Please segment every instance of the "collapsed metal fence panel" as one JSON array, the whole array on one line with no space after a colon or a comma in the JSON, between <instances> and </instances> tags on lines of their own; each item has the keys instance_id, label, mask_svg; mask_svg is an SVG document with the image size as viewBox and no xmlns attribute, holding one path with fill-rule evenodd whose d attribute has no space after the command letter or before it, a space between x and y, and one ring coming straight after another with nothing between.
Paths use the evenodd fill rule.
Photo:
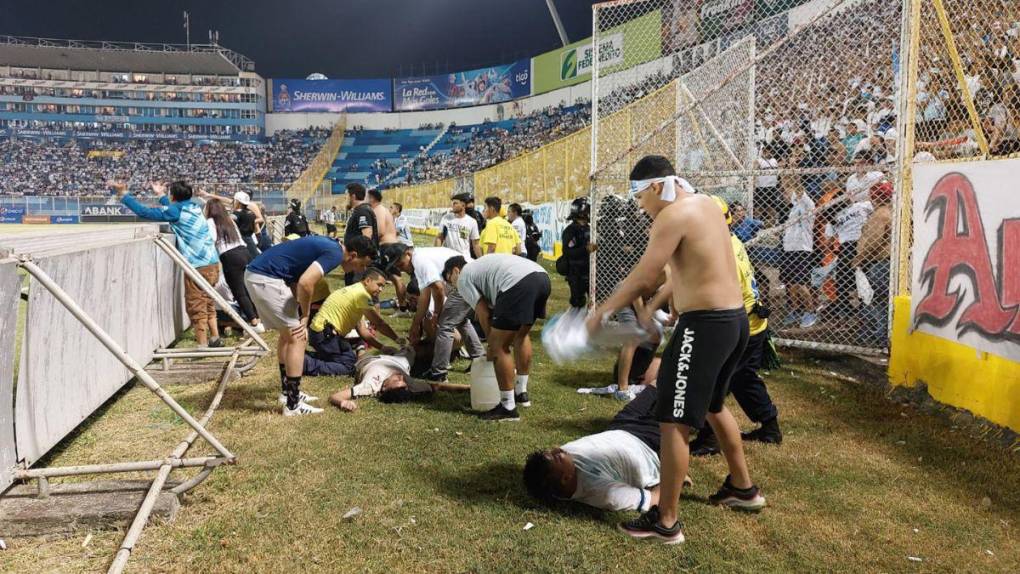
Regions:
<instances>
[{"instance_id":1,"label":"collapsed metal fence panel","mask_svg":"<svg viewBox=\"0 0 1020 574\"><path fill-rule=\"evenodd\" d=\"M28 466L34 463L120 389L134 375L104 348L60 303L47 289L38 288L34 279L30 285L27 317L15 407L18 457ZM184 325L176 310L167 308L167 301L179 301L180 277L167 257L147 238L125 243L56 256L36 258L36 263L74 298L85 312L115 339L122 342L127 353L141 364L149 363L155 350L172 342ZM139 309L155 311L140 321Z\"/></svg>"},{"instance_id":2,"label":"collapsed metal fence panel","mask_svg":"<svg viewBox=\"0 0 1020 574\"><path fill-rule=\"evenodd\" d=\"M14 482L13 471L17 462L14 433L13 390L18 307L20 292L20 279L15 261L0 263L0 493Z\"/></svg>"}]
</instances>

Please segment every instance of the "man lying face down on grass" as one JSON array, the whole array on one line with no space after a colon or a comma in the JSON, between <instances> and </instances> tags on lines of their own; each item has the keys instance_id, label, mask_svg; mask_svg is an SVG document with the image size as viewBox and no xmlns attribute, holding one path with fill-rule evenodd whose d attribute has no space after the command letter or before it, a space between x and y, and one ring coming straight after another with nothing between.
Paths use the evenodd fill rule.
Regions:
<instances>
[{"instance_id":1,"label":"man lying face down on grass","mask_svg":"<svg viewBox=\"0 0 1020 574\"><path fill-rule=\"evenodd\" d=\"M569 500L610 511L636 510L642 512L657 504L659 499L660 465L658 454L660 439L659 426L655 418L656 386L648 386L615 416L606 431L578 439L559 447L534 452L529 456L524 469L524 483L529 494L542 501ZM684 483L690 486L691 480L687 476Z\"/></svg>"},{"instance_id":2,"label":"man lying face down on grass","mask_svg":"<svg viewBox=\"0 0 1020 574\"><path fill-rule=\"evenodd\" d=\"M330 396L330 403L344 411L352 412L357 409L356 398L376 396L384 403L404 403L416 398L429 396L434 392L442 391L455 392L467 392L471 390L469 385L425 381L411 377L411 367L415 362L416 349L419 354L428 353L430 346L422 344L416 347L406 346L393 355L380 355L368 354L361 357L355 365L355 385L341 389Z\"/></svg>"}]
</instances>

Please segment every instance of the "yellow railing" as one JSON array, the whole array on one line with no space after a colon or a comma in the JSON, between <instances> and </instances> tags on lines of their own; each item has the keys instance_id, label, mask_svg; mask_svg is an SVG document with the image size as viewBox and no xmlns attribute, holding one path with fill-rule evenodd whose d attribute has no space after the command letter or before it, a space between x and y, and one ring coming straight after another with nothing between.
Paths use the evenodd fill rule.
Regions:
<instances>
[{"instance_id":1,"label":"yellow railing","mask_svg":"<svg viewBox=\"0 0 1020 574\"><path fill-rule=\"evenodd\" d=\"M287 197L300 199L306 205L309 199L319 192L323 179L335 160L343 141L346 124L346 115L342 115L333 127L330 135L316 156L309 165L295 181L287 191Z\"/></svg>"},{"instance_id":2,"label":"yellow railing","mask_svg":"<svg viewBox=\"0 0 1020 574\"><path fill-rule=\"evenodd\" d=\"M561 200L569 200L588 193L591 158L591 128L587 127L532 151L472 174L475 198L498 196L505 202L516 202L538 204ZM639 147L634 147L637 137L676 112L676 81L671 83L603 119L600 130L600 160L605 162L616 154L630 150L628 157L653 153L671 156L675 149L675 134L669 129ZM454 189L454 178L437 182L401 187L390 192L394 200L409 208L430 208L446 206ZM632 165L634 161L617 163ZM620 181L627 181L624 174Z\"/></svg>"}]
</instances>

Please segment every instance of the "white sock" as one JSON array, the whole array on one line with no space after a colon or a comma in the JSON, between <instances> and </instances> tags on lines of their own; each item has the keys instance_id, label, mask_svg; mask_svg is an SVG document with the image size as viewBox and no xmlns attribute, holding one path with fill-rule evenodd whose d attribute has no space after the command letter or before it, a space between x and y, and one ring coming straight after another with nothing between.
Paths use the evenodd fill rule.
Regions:
<instances>
[{"instance_id":1,"label":"white sock","mask_svg":"<svg viewBox=\"0 0 1020 574\"><path fill-rule=\"evenodd\" d=\"M508 410L514 410L516 407L514 396L514 391L512 390L510 391L500 391L500 402L503 407Z\"/></svg>"},{"instance_id":2,"label":"white sock","mask_svg":"<svg viewBox=\"0 0 1020 574\"><path fill-rule=\"evenodd\" d=\"M519 394L527 392L527 387L529 375L520 375L520 374L516 376L515 389L515 393Z\"/></svg>"}]
</instances>

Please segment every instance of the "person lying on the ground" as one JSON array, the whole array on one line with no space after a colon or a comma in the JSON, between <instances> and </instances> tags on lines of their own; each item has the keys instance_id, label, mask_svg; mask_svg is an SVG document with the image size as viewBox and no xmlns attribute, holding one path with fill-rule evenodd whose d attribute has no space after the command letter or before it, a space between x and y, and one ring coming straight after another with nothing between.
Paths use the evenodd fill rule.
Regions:
<instances>
[{"instance_id":1,"label":"person lying on the ground","mask_svg":"<svg viewBox=\"0 0 1020 574\"><path fill-rule=\"evenodd\" d=\"M417 397L424 397L434 392L444 391L451 392L470 392L470 385L446 383L433 383L410 377L410 373L415 355L415 347L406 346L393 355L385 355L365 354L355 364L355 385L343 388L329 396L330 403L344 411L352 412L358 409L356 399L375 396L384 403L405 403ZM423 346L418 346L419 351L423 350Z\"/></svg>"},{"instance_id":2,"label":"person lying on the ground","mask_svg":"<svg viewBox=\"0 0 1020 574\"><path fill-rule=\"evenodd\" d=\"M340 376L353 374L357 353L345 336L355 329L368 346L383 349L382 345L364 323L366 317L377 329L400 346L405 342L384 320L373 305L373 298L377 296L385 284L387 278L376 268L367 268L361 281L335 291L327 297L309 324L309 343L315 351L305 353L303 371L304 376L335 375Z\"/></svg>"},{"instance_id":3,"label":"person lying on the ground","mask_svg":"<svg viewBox=\"0 0 1020 574\"><path fill-rule=\"evenodd\" d=\"M530 495L542 501L569 500L610 511L635 510L643 512L659 503L660 463L658 453L661 435L655 416L657 391L654 385L649 385L616 415L606 431L583 437L558 447L532 453L527 459L523 476L526 489Z\"/></svg>"}]
</instances>

